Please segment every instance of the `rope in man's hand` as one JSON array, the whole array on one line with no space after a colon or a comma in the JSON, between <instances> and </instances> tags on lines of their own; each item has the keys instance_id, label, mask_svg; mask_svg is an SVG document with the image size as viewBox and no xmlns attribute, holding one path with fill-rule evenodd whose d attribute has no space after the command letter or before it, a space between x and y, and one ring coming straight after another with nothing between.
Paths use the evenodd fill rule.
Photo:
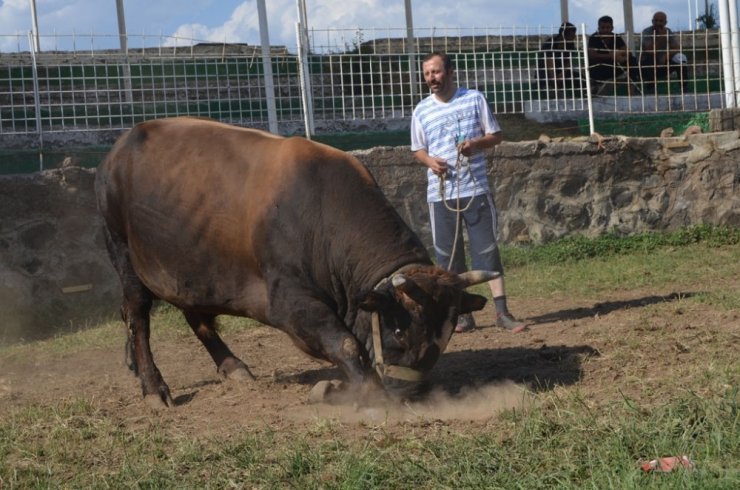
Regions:
<instances>
[{"instance_id":1,"label":"rope in man's hand","mask_svg":"<svg viewBox=\"0 0 740 490\"><path fill-rule=\"evenodd\" d=\"M445 197L446 172L438 174L440 182L439 187L439 191L441 199L446 208L453 213L457 213L455 231L455 237L448 265L447 270L451 270L458 242L460 231L461 214L468 210L472 204L474 196L470 197L468 202L464 208L460 208L460 196L461 174L463 169L467 168L470 173L473 180L474 187L478 185L474 174L470 168L469 160L465 160L462 151L463 141L457 145L457 157L455 167L457 186L456 207L452 207L448 202Z\"/></svg>"},{"instance_id":2,"label":"rope in man's hand","mask_svg":"<svg viewBox=\"0 0 740 490\"><path fill-rule=\"evenodd\" d=\"M457 207L453 208L448 202L445 197L446 172L438 175L440 182L439 191L440 197L445 206L448 210L459 214L468 210L472 204L472 197L464 208L460 208L460 193L461 175L464 168L467 168L470 173L473 180L474 186L477 186L477 181L474 174L470 169L470 161L465 159L461 151L464 142L462 142L457 145L457 159L454 167L456 174L456 179L457 183L456 187L457 191L457 198L456 196Z\"/></svg>"}]
</instances>

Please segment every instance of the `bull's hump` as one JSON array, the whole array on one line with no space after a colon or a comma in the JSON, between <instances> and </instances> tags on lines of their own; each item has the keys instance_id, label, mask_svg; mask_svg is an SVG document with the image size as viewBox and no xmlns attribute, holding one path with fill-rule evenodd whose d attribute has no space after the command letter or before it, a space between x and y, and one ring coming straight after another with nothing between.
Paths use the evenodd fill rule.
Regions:
<instances>
[{"instance_id":1,"label":"bull's hump","mask_svg":"<svg viewBox=\"0 0 740 490\"><path fill-rule=\"evenodd\" d=\"M328 184L347 179L351 175L350 180L368 187L377 187L376 182L367 168L353 155L324 144L298 137L282 137L258 129L238 127L208 119L189 117L175 117L148 121L137 125L128 135L124 147L140 157L134 159L144 163L139 166L151 177L155 167L161 168L154 177L163 178L167 175L180 182L187 178L188 185L208 189L216 186L253 185L261 187L260 195L269 202L269 197L285 192L291 182L311 176L314 181L318 177ZM217 167L219 172L211 171Z\"/></svg>"},{"instance_id":2,"label":"bull's hump","mask_svg":"<svg viewBox=\"0 0 740 490\"><path fill-rule=\"evenodd\" d=\"M301 137L289 137L281 145L281 154L286 162L291 161L294 165L309 166L316 166L315 170L320 172L325 171L332 177L338 176L334 167L338 166L347 168L368 186L376 187L376 182L365 165L354 156L341 150L319 142L311 141Z\"/></svg>"},{"instance_id":3,"label":"bull's hump","mask_svg":"<svg viewBox=\"0 0 740 490\"><path fill-rule=\"evenodd\" d=\"M231 125L218 121L210 119L188 116L166 118L148 121L138 124L135 128L142 133L147 134L151 132L160 132L169 133L173 131L177 133L193 131L205 133L211 131L218 132L224 134L238 134L259 140L283 140L286 138L262 130Z\"/></svg>"}]
</instances>

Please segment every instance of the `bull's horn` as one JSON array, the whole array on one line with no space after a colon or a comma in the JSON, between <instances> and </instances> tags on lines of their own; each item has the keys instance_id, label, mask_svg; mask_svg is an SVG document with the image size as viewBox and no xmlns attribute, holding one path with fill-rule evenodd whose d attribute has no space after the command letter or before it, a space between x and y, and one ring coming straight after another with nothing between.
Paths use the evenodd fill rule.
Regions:
<instances>
[{"instance_id":1,"label":"bull's horn","mask_svg":"<svg viewBox=\"0 0 740 490\"><path fill-rule=\"evenodd\" d=\"M418 286L414 280L400 273L399 273L392 276L391 282L396 289L404 293L416 302L422 304L427 298L427 294Z\"/></svg>"},{"instance_id":2,"label":"bull's horn","mask_svg":"<svg viewBox=\"0 0 740 490\"><path fill-rule=\"evenodd\" d=\"M466 288L473 285L482 283L487 282L501 276L501 272L493 271L473 270L475 271L469 271L459 274L459 276L463 282L462 288Z\"/></svg>"},{"instance_id":3,"label":"bull's horn","mask_svg":"<svg viewBox=\"0 0 740 490\"><path fill-rule=\"evenodd\" d=\"M393 286L397 288L398 287L402 285L406 282L406 277L402 274L399 273L394 275L391 280Z\"/></svg>"}]
</instances>

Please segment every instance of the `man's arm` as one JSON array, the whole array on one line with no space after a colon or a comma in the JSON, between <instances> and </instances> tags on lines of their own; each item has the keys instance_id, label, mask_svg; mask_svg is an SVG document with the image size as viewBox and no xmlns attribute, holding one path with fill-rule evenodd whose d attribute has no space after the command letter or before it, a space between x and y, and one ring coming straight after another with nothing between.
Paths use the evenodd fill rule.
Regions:
<instances>
[{"instance_id":1,"label":"man's arm","mask_svg":"<svg viewBox=\"0 0 740 490\"><path fill-rule=\"evenodd\" d=\"M604 46L600 46L596 43L589 43L588 51L588 55L590 64L599 63L614 63L616 56L616 52Z\"/></svg>"},{"instance_id":2,"label":"man's arm","mask_svg":"<svg viewBox=\"0 0 740 490\"><path fill-rule=\"evenodd\" d=\"M680 53L681 49L680 42L677 35L671 32L668 37L669 52L668 56L669 60L676 54Z\"/></svg>"},{"instance_id":3,"label":"man's arm","mask_svg":"<svg viewBox=\"0 0 740 490\"><path fill-rule=\"evenodd\" d=\"M464 156L468 157L474 153L486 150L500 144L503 140L503 133L499 131L500 132L486 134L480 137L470 139L465 141L460 145L459 150Z\"/></svg>"},{"instance_id":4,"label":"man's arm","mask_svg":"<svg viewBox=\"0 0 740 490\"><path fill-rule=\"evenodd\" d=\"M598 38L594 38L594 41L589 41L588 54L590 64L595 64L592 62L609 63L624 63L628 57L628 50L623 41L619 43L618 39L621 40L621 37L615 35L615 44L613 49L609 49L607 46L600 47Z\"/></svg>"},{"instance_id":5,"label":"man's arm","mask_svg":"<svg viewBox=\"0 0 740 490\"><path fill-rule=\"evenodd\" d=\"M447 170L447 162L442 159L430 156L426 149L421 149L414 152L414 156L418 162L431 169L434 174L439 175L443 175Z\"/></svg>"},{"instance_id":6,"label":"man's arm","mask_svg":"<svg viewBox=\"0 0 740 490\"><path fill-rule=\"evenodd\" d=\"M642 38L641 47L642 51L653 52L655 51L655 39L656 33L652 28L648 27L642 31Z\"/></svg>"}]
</instances>

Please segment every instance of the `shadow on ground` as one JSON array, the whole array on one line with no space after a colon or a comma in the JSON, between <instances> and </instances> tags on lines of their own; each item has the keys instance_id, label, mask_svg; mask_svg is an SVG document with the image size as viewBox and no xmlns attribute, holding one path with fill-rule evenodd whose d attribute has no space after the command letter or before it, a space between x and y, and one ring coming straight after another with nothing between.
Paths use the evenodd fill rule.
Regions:
<instances>
[{"instance_id":1,"label":"shadow on ground","mask_svg":"<svg viewBox=\"0 0 740 490\"><path fill-rule=\"evenodd\" d=\"M676 292L666 295L655 295L639 298L627 300L610 302L599 302L590 307L584 307L562 310L528 318L528 322L535 325L562 321L575 320L607 314L619 310L642 307L661 303L670 302L693 297L701 293L691 292Z\"/></svg>"},{"instance_id":2,"label":"shadow on ground","mask_svg":"<svg viewBox=\"0 0 740 490\"><path fill-rule=\"evenodd\" d=\"M558 385L569 385L578 382L582 375L581 363L585 358L599 355L598 350L586 345L580 346L543 346L539 348L523 347L514 347L494 349L471 350L445 353L435 367L432 376L432 384L453 395L465 389L495 382L510 381L527 385L532 391L544 391Z\"/></svg>"},{"instance_id":3,"label":"shadow on ground","mask_svg":"<svg viewBox=\"0 0 740 490\"><path fill-rule=\"evenodd\" d=\"M556 346L546 345L538 348L526 347L514 347L447 352L441 357L430 376L431 388L440 388L452 396L469 388L507 380L526 385L533 391L545 391L559 385L567 386L578 382L582 376L582 363L585 358L599 355L598 350L588 345L570 346ZM653 295L627 300L595 303L592 307L581 307L557 311L529 318L529 323L535 325L575 320L608 314L615 311L642 307L694 297L701 293L691 292L675 292L667 295ZM343 377L337 368L322 368L284 377L283 381L312 385L322 380L337 379Z\"/></svg>"},{"instance_id":4,"label":"shadow on ground","mask_svg":"<svg viewBox=\"0 0 740 490\"><path fill-rule=\"evenodd\" d=\"M528 348L524 347L493 349L469 350L444 353L430 375L430 388L440 388L449 394L454 395L461 391L500 381L512 381L526 385L534 391L548 390L557 385L569 385L578 381L582 374L581 363L584 358L600 354L595 348L585 346L545 346L538 348ZM323 380L342 379L341 372L336 368L321 368L287 376L279 381L311 385Z\"/></svg>"}]
</instances>

